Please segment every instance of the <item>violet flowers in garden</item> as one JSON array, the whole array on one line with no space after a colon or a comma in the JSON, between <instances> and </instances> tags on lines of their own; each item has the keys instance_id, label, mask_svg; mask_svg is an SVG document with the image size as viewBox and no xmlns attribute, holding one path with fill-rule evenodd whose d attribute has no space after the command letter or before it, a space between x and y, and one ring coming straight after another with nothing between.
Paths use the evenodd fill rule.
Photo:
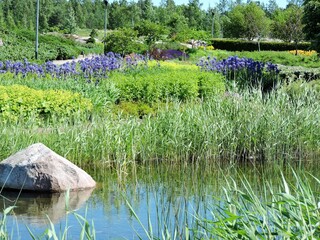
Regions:
<instances>
[{"instance_id":1,"label":"violet flowers in garden","mask_svg":"<svg viewBox=\"0 0 320 240\"><path fill-rule=\"evenodd\" d=\"M123 70L127 69L131 69L139 64L137 63L143 59L140 56L136 55L124 58L118 54L110 52L105 55L101 55L90 58L86 58L77 62L75 61L67 62L61 65L57 65L50 61L43 64L30 63L28 60L14 62L10 61L0 62L0 74L10 72L16 75L20 75L24 77L28 74L35 74L39 77L46 77L50 76L54 78L64 78L73 76L81 76L85 78L95 79L98 78L106 78L110 71L122 69Z\"/></svg>"},{"instance_id":2,"label":"violet flowers in garden","mask_svg":"<svg viewBox=\"0 0 320 240\"><path fill-rule=\"evenodd\" d=\"M201 59L197 64L202 71L212 71L221 73L226 76L228 83L233 84L235 83L238 88L242 89L255 87L260 87L264 91L268 91L275 87L277 83L280 70L278 69L277 65L268 62L266 63L255 61L250 58L240 58L236 56L232 56L228 58L219 61L215 58L208 57L205 59Z\"/></svg>"}]
</instances>

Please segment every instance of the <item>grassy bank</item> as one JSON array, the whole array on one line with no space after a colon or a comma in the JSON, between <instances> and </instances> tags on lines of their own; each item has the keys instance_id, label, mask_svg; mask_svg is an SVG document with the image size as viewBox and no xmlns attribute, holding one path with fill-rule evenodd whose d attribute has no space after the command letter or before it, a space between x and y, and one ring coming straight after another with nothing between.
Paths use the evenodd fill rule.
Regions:
<instances>
[{"instance_id":1,"label":"grassy bank","mask_svg":"<svg viewBox=\"0 0 320 240\"><path fill-rule=\"evenodd\" d=\"M110 109L98 114L93 114L89 121L76 121L72 123L67 119L62 118L41 124L31 118L26 123L6 124L1 122L1 159L35 142L42 142L65 157L79 164L84 163L102 162L106 163L151 162L155 161L194 162L221 160L226 162L243 161L270 161L278 159L303 159L319 155L320 133L319 129L320 113L319 99L317 93L310 92L306 95L298 95L293 99L291 95L279 91L263 97L259 92L253 94L245 93L233 96L215 96L204 102L196 101L181 103L169 103L164 106L160 104L160 108L155 115L147 115L141 119L124 115L120 111L117 115Z\"/></svg>"}]
</instances>

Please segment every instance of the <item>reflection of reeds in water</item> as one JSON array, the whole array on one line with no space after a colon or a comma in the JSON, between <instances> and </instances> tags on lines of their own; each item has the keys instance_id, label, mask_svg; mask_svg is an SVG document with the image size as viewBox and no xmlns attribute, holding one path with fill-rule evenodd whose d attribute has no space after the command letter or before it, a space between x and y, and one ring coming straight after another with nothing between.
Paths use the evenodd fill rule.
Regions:
<instances>
[{"instance_id":1,"label":"reflection of reeds in water","mask_svg":"<svg viewBox=\"0 0 320 240\"><path fill-rule=\"evenodd\" d=\"M177 164L167 165L141 166L136 169L126 168L126 177L121 176L122 183L118 179L117 172L99 167L88 172L101 183L94 196L97 199L90 202L102 201L105 211L110 211L110 206L116 208L127 207L127 211L131 216L129 221L142 239L247 239L251 236L252 239L273 239L277 234L280 239L286 239L286 234L290 235L287 239L301 239L305 236L313 236L319 238L317 225L320 218L317 208L319 200L316 194L319 190L319 179L302 175L305 170L318 174L318 168L313 165L309 165L305 168L296 167L294 172L290 167L286 169L273 165L252 165L240 168L213 164L196 164L185 166ZM79 221L84 238L95 239L95 233L94 223L90 223L86 218L76 215ZM65 228L55 230L53 224L50 220L46 234L52 234L61 239L68 235L68 220ZM140 223L143 228L136 225Z\"/></svg>"},{"instance_id":2,"label":"reflection of reeds in water","mask_svg":"<svg viewBox=\"0 0 320 240\"><path fill-rule=\"evenodd\" d=\"M154 217L152 211L148 210L147 224L135 210L129 198L126 199L126 203L133 216L143 228L144 234L138 233L142 239L320 239L320 233L319 226L320 224L319 199L313 186L316 185L316 189L319 189L320 180L312 176L299 175L292 169L290 180L286 179L282 173L281 184L275 186L265 177L260 185L260 192L254 190L256 184L250 182L242 175L239 180L231 177L226 177L222 183L221 181L223 193L221 197L211 201L207 198L203 199L203 196L175 196L174 199L164 191L154 197L155 204L148 198L148 209L156 207L156 214Z\"/></svg>"}]
</instances>

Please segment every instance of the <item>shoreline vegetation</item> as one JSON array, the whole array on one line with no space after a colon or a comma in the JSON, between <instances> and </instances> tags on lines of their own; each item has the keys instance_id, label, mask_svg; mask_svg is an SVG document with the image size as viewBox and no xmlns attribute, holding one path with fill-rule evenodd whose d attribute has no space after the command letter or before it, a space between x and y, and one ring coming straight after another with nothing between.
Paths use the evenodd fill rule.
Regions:
<instances>
[{"instance_id":1,"label":"shoreline vegetation","mask_svg":"<svg viewBox=\"0 0 320 240\"><path fill-rule=\"evenodd\" d=\"M194 64L172 61L158 62L133 56L126 60L113 54L106 57L97 57L74 64L70 63L56 67L47 63L44 71L29 62L1 65L0 86L0 159L4 159L13 153L34 143L41 142L56 152L83 168L106 168L116 173L119 183L124 178L125 173L144 166L150 167L165 164L169 166L208 166L252 164L278 164L284 166L307 163L310 159L320 159L320 115L319 80L301 79L281 79L279 70L275 64L235 56L219 59L205 58L201 63L202 70ZM283 176L281 189L275 190L264 180L262 196L254 191L243 176L238 186L232 177L224 179L223 186L224 195L218 205L208 206L208 211L213 213L208 220L197 214L189 216L193 225L186 225L185 218L175 225L165 223L171 219L158 219L161 225L157 231L148 226L144 226L146 238L186 239L196 237L204 239L229 237L229 239L268 238L294 239L318 237L319 200L311 188L311 182L319 184L319 178L299 175L293 171L294 180L290 185ZM95 227L85 217L74 213L81 226L81 239L95 239ZM1 216L0 225L0 238L10 239L6 218L14 209L6 208ZM44 237L63 239L68 239L68 227L57 233L50 221ZM126 199L131 214L140 222L130 201ZM178 213L184 215L183 208L178 208ZM31 230L30 236L36 238Z\"/></svg>"}]
</instances>

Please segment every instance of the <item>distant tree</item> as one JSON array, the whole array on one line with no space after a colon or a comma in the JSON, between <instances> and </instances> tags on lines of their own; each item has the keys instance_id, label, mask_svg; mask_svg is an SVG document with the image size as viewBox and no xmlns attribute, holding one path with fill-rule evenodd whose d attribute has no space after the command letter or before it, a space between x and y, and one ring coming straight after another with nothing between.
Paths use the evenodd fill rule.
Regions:
<instances>
[{"instance_id":1,"label":"distant tree","mask_svg":"<svg viewBox=\"0 0 320 240\"><path fill-rule=\"evenodd\" d=\"M274 0L269 0L265 10L266 14L269 18L272 18L274 14L279 8L279 7L276 1Z\"/></svg>"},{"instance_id":2,"label":"distant tree","mask_svg":"<svg viewBox=\"0 0 320 240\"><path fill-rule=\"evenodd\" d=\"M296 5L290 5L289 7L284 10L277 10L274 15L274 20L272 24L272 35L275 37L287 42L294 42L296 45L296 55L297 53L297 45L300 41L304 39L302 19L303 15L303 8Z\"/></svg>"},{"instance_id":3,"label":"distant tree","mask_svg":"<svg viewBox=\"0 0 320 240\"><path fill-rule=\"evenodd\" d=\"M214 29L213 36L214 37L218 38L222 37L222 33L221 20L221 16L219 12L217 11L215 11L214 20L214 26L213 31Z\"/></svg>"},{"instance_id":4,"label":"distant tree","mask_svg":"<svg viewBox=\"0 0 320 240\"><path fill-rule=\"evenodd\" d=\"M13 15L13 11L9 10L6 15L6 17L5 15L7 29L14 30L12 29L16 29L17 26L16 26Z\"/></svg>"},{"instance_id":5,"label":"distant tree","mask_svg":"<svg viewBox=\"0 0 320 240\"><path fill-rule=\"evenodd\" d=\"M141 12L141 18L145 20L149 20L151 21L155 20L155 16L154 7L152 3L152 0L139 0L138 3L139 8L140 6Z\"/></svg>"},{"instance_id":6,"label":"distant tree","mask_svg":"<svg viewBox=\"0 0 320 240\"><path fill-rule=\"evenodd\" d=\"M219 0L219 3L217 5L217 9L220 14L223 15L227 14L231 8L231 5L229 0Z\"/></svg>"},{"instance_id":7,"label":"distant tree","mask_svg":"<svg viewBox=\"0 0 320 240\"><path fill-rule=\"evenodd\" d=\"M193 28L199 30L203 27L203 21L205 17L205 12L201 10L202 4L199 0L189 0L189 2L187 6L185 8L184 13L186 17L188 20L188 24L189 28Z\"/></svg>"},{"instance_id":8,"label":"distant tree","mask_svg":"<svg viewBox=\"0 0 320 240\"><path fill-rule=\"evenodd\" d=\"M4 29L5 27L5 20L2 7L2 3L0 1L0 29Z\"/></svg>"},{"instance_id":9,"label":"distant tree","mask_svg":"<svg viewBox=\"0 0 320 240\"><path fill-rule=\"evenodd\" d=\"M141 51L144 49L143 44L139 43L137 37L138 32L134 30L127 28L120 28L122 29L115 30L108 34L106 38L105 40L104 38L105 44L105 52L115 52L124 55L132 53L136 53Z\"/></svg>"},{"instance_id":10,"label":"distant tree","mask_svg":"<svg viewBox=\"0 0 320 240\"><path fill-rule=\"evenodd\" d=\"M187 20L183 15L176 13L174 13L170 18L166 24L170 30L170 34L169 34L172 39L175 40L176 36L179 32L183 31L188 28Z\"/></svg>"},{"instance_id":11,"label":"distant tree","mask_svg":"<svg viewBox=\"0 0 320 240\"><path fill-rule=\"evenodd\" d=\"M78 0L70 0L70 3L74 11L77 24L79 28L85 28L85 17L83 9L80 1Z\"/></svg>"},{"instance_id":12,"label":"distant tree","mask_svg":"<svg viewBox=\"0 0 320 240\"><path fill-rule=\"evenodd\" d=\"M63 26L63 31L64 29L65 33L71 34L75 32L77 27L76 19L75 17L75 13L71 5L69 5L67 12L67 14L65 18L65 22Z\"/></svg>"},{"instance_id":13,"label":"distant tree","mask_svg":"<svg viewBox=\"0 0 320 240\"><path fill-rule=\"evenodd\" d=\"M252 2L248 4L239 5L235 6L227 15L228 17L224 23L224 36L226 37L243 38L247 38L248 40L252 40L255 38L259 39L264 36L268 34L269 28L269 20L266 16L262 8L254 3Z\"/></svg>"},{"instance_id":14,"label":"distant tree","mask_svg":"<svg viewBox=\"0 0 320 240\"><path fill-rule=\"evenodd\" d=\"M141 17L141 10L138 6L134 1L131 1L128 7L130 19L130 23L131 23L130 25L133 29L135 25L140 21Z\"/></svg>"},{"instance_id":15,"label":"distant tree","mask_svg":"<svg viewBox=\"0 0 320 240\"><path fill-rule=\"evenodd\" d=\"M133 24L131 24L132 18L132 14L130 14L130 9L128 4L127 1L123 0L124 1L115 1L111 3L108 11L109 13L109 19L108 17L109 23L109 27L113 29L125 27L129 27Z\"/></svg>"},{"instance_id":16,"label":"distant tree","mask_svg":"<svg viewBox=\"0 0 320 240\"><path fill-rule=\"evenodd\" d=\"M290 5L294 5L300 7L303 5L304 1L305 0L287 0L287 7L292 6Z\"/></svg>"},{"instance_id":17,"label":"distant tree","mask_svg":"<svg viewBox=\"0 0 320 240\"><path fill-rule=\"evenodd\" d=\"M146 44L148 45L150 51L152 47L152 46L156 41L163 40L166 36L168 33L168 29L159 24L154 23L148 20L143 20L145 21L141 21L139 25L135 26L134 30L135 29L138 33L138 37L139 36L143 37Z\"/></svg>"},{"instance_id":18,"label":"distant tree","mask_svg":"<svg viewBox=\"0 0 320 240\"><path fill-rule=\"evenodd\" d=\"M320 56L320 0L305 0L304 5L304 10L303 23L305 24L303 30L306 35L307 40L311 40L318 53L318 56Z\"/></svg>"},{"instance_id":19,"label":"distant tree","mask_svg":"<svg viewBox=\"0 0 320 240\"><path fill-rule=\"evenodd\" d=\"M185 42L189 40L199 40L206 41L210 40L211 36L210 36L209 32L201 30L195 30L187 28L177 34L176 39L176 40L181 42Z\"/></svg>"}]
</instances>

